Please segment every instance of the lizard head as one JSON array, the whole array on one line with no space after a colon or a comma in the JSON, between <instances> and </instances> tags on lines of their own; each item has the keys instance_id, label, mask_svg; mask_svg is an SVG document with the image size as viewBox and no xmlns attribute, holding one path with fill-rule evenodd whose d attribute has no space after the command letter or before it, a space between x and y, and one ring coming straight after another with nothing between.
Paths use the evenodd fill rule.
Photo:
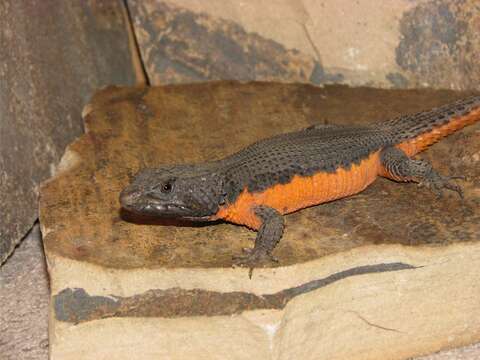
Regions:
<instances>
[{"instance_id":1,"label":"lizard head","mask_svg":"<svg viewBox=\"0 0 480 360\"><path fill-rule=\"evenodd\" d=\"M197 220L205 220L214 215L223 201L222 182L214 172L208 171L201 165L175 165L140 170L135 176L133 180L120 194L120 202L123 208L131 212L142 215Z\"/></svg>"}]
</instances>

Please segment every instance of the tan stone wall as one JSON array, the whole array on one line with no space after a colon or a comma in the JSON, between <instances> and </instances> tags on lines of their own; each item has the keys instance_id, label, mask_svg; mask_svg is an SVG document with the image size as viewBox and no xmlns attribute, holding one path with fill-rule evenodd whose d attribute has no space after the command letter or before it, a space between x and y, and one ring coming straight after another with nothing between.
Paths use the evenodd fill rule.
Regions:
<instances>
[{"instance_id":1,"label":"tan stone wall","mask_svg":"<svg viewBox=\"0 0 480 360\"><path fill-rule=\"evenodd\" d=\"M332 83L402 88L426 87L458 89L480 89L480 2L473 0L392 0L386 1L352 0L256 0L236 1L214 0L167 0L130 0L129 4L141 50L151 82L155 84L223 79L298 81L319 84Z\"/></svg>"}]
</instances>

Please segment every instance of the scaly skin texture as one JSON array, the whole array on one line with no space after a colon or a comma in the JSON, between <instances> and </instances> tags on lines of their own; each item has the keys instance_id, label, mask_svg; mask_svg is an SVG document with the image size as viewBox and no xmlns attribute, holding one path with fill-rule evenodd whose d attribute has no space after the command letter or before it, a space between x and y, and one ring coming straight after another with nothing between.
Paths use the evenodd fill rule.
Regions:
<instances>
[{"instance_id":1,"label":"scaly skin texture","mask_svg":"<svg viewBox=\"0 0 480 360\"><path fill-rule=\"evenodd\" d=\"M236 258L238 264L248 266L251 270L256 266L275 259L270 255L283 234L284 226L282 215L310 206L334 200L358 193L368 187L379 175L398 181L416 181L439 193L445 188L462 193L460 187L451 181L452 177L444 176L435 171L429 162L410 158L448 134L480 120L480 96L476 96L441 107L411 115L402 116L366 127L327 125L317 125L295 132L280 135L257 142L221 160L195 164L166 165L158 168L141 170L130 185L121 192L120 202L126 210L139 214L204 221L222 219L258 230L255 246Z\"/></svg>"}]
</instances>

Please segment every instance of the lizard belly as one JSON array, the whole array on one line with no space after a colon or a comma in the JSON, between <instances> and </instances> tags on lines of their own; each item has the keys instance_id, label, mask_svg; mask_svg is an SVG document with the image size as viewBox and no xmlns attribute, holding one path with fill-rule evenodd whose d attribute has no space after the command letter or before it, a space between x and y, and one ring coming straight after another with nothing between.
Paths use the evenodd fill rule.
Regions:
<instances>
[{"instance_id":1,"label":"lizard belly","mask_svg":"<svg viewBox=\"0 0 480 360\"><path fill-rule=\"evenodd\" d=\"M312 176L305 177L296 175L288 184L277 184L262 192L250 192L245 188L235 202L220 209L216 217L238 224L242 224L257 230L261 224L260 220L253 211L256 206L263 205L271 207L283 214L287 214L300 209L352 195L363 190L375 180L379 172L380 166L379 150L357 164L353 164L349 169L339 168L333 173L321 172Z\"/></svg>"}]
</instances>

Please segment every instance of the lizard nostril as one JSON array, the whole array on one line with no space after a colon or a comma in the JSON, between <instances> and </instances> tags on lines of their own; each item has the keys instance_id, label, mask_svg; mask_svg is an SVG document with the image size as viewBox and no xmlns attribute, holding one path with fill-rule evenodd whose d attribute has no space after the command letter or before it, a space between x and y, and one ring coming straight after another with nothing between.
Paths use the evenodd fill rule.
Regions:
<instances>
[{"instance_id":1,"label":"lizard nostril","mask_svg":"<svg viewBox=\"0 0 480 360\"><path fill-rule=\"evenodd\" d=\"M135 192L127 190L129 189L124 189L121 193L119 199L122 206L126 207L130 206L134 204L136 199L138 198L138 194Z\"/></svg>"}]
</instances>

